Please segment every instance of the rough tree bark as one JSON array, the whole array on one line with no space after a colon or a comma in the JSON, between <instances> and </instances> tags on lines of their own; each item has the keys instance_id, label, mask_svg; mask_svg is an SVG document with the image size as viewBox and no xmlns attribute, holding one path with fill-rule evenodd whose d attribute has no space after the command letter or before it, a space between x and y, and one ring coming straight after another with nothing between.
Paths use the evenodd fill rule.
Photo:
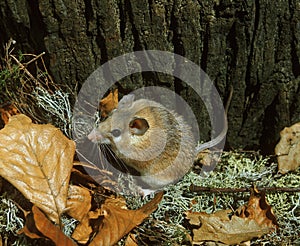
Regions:
<instances>
[{"instance_id":1,"label":"rough tree bark","mask_svg":"<svg viewBox=\"0 0 300 246\"><path fill-rule=\"evenodd\" d=\"M271 152L279 137L279 131L284 127L300 120L300 77L300 66L299 62L300 50L300 4L298 0L267 1L259 0L241 0L237 1L223 0L93 0L1 0L0 5L0 41L2 45L11 37L17 41L18 48L24 52L40 53L45 50L49 70L57 83L64 83L74 86L77 81L81 85L93 70L113 57L129 52L145 49L167 50L182 55L201 66L214 82L225 102L228 95L228 87L233 86L233 97L228 115L229 122L228 145L233 148L259 148ZM143 84L157 84L171 86L176 92L189 100L200 121L203 115L198 100L187 86L180 84L167 76L161 75L147 77L138 75L132 77L122 84L124 94ZM202 124L204 134L210 126Z\"/></svg>"}]
</instances>

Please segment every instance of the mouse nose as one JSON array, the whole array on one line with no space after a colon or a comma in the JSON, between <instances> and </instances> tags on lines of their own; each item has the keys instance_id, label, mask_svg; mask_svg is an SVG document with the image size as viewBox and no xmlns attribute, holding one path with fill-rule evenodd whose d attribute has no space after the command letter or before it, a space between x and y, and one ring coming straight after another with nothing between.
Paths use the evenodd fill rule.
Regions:
<instances>
[{"instance_id":1,"label":"mouse nose","mask_svg":"<svg viewBox=\"0 0 300 246\"><path fill-rule=\"evenodd\" d=\"M96 130L98 129L93 129L89 134L87 137L88 137L88 139L94 143L96 143L101 142L101 141L103 138L102 134L98 131Z\"/></svg>"}]
</instances>

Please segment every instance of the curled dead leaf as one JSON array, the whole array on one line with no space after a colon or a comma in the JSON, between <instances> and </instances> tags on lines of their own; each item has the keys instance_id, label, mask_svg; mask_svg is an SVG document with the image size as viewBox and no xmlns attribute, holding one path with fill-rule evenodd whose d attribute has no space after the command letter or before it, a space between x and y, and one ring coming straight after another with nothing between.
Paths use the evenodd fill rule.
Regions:
<instances>
[{"instance_id":1,"label":"curled dead leaf","mask_svg":"<svg viewBox=\"0 0 300 246\"><path fill-rule=\"evenodd\" d=\"M274 230L278 228L278 225L277 220L272 210L272 208L268 203L265 196L265 193L261 192L259 192L256 188L252 188L254 189L251 189L251 195L249 199L248 204L240 207L237 211L239 217L251 219L256 221L258 225L265 227L270 228L270 230Z\"/></svg>"},{"instance_id":2,"label":"curled dead leaf","mask_svg":"<svg viewBox=\"0 0 300 246\"><path fill-rule=\"evenodd\" d=\"M154 211L157 207L163 196L163 192L161 192L156 194L154 198L148 203L143 206L137 210L128 210L123 207L123 203L117 204L115 199L107 199L105 203L101 206L101 212L103 219L100 225L98 233L90 244L90 246L104 246L113 245L119 241L122 237L130 232L134 228L138 225Z\"/></svg>"},{"instance_id":3,"label":"curled dead leaf","mask_svg":"<svg viewBox=\"0 0 300 246\"><path fill-rule=\"evenodd\" d=\"M51 220L58 224L60 223L60 216L64 211L66 205L70 175L73 163L73 158L75 150L75 146L74 142L66 138L60 130L51 125L43 125L33 124L27 116L21 114L11 117L9 122L4 128L0 130L0 175L6 179L12 184L28 199L47 214Z\"/></svg>"},{"instance_id":4,"label":"curled dead leaf","mask_svg":"<svg viewBox=\"0 0 300 246\"><path fill-rule=\"evenodd\" d=\"M281 138L278 144L276 145L275 150L275 154L277 155L278 167L279 172L283 174L296 169L300 166L300 122L295 124L290 127L285 127L280 133Z\"/></svg>"},{"instance_id":5,"label":"curled dead leaf","mask_svg":"<svg viewBox=\"0 0 300 246\"><path fill-rule=\"evenodd\" d=\"M32 214L26 217L26 223L25 227L20 231L31 238L40 238L44 237L52 240L55 244L55 245L62 246L76 246L76 243L74 242L63 233L58 226L55 226L36 206L32 206Z\"/></svg>"},{"instance_id":6,"label":"curled dead leaf","mask_svg":"<svg viewBox=\"0 0 300 246\"><path fill-rule=\"evenodd\" d=\"M277 228L277 224L276 219L271 210L271 208L267 203L264 196L256 192L253 192L249 200L248 205L243 206L237 210L236 214L233 214L231 210L222 210L212 214L208 214L203 212L187 212L186 215L191 225L199 227L197 229L193 229L193 242L198 243L205 241L211 241L220 242L231 245L239 244L268 233Z\"/></svg>"},{"instance_id":7,"label":"curled dead leaf","mask_svg":"<svg viewBox=\"0 0 300 246\"><path fill-rule=\"evenodd\" d=\"M2 119L5 125L8 124L9 120L9 118L13 116L14 115L20 114L19 113L19 112L17 108L13 104L10 104L6 105L0 108L1 119Z\"/></svg>"},{"instance_id":8,"label":"curled dead leaf","mask_svg":"<svg viewBox=\"0 0 300 246\"><path fill-rule=\"evenodd\" d=\"M118 89L114 89L116 90L110 92L108 96L104 98L100 101L99 108L101 112L101 116L104 117L104 118L108 116L111 111L116 108L117 108L118 104Z\"/></svg>"},{"instance_id":9,"label":"curled dead leaf","mask_svg":"<svg viewBox=\"0 0 300 246\"><path fill-rule=\"evenodd\" d=\"M187 219L190 220L190 224L199 227L199 229L193 229L193 242L197 243L205 241L210 241L221 242L230 245L235 245L240 243L246 241L250 240L255 237L259 237L270 231L266 228L262 228L253 220L238 217L234 215L230 218L231 210L222 210L213 214L209 214L202 212L187 212Z\"/></svg>"},{"instance_id":10,"label":"curled dead leaf","mask_svg":"<svg viewBox=\"0 0 300 246\"><path fill-rule=\"evenodd\" d=\"M202 150L204 151L199 152L196 158L197 162L198 162L203 165L203 168L207 171L211 170L214 168L215 162L216 164L219 160L220 156L218 152L215 152L208 149Z\"/></svg>"},{"instance_id":11,"label":"curled dead leaf","mask_svg":"<svg viewBox=\"0 0 300 246\"><path fill-rule=\"evenodd\" d=\"M73 185L70 185L69 188L68 196L67 205L66 211L70 216L79 221L82 221L87 215L91 208L91 198L90 191L86 188Z\"/></svg>"},{"instance_id":12,"label":"curled dead leaf","mask_svg":"<svg viewBox=\"0 0 300 246\"><path fill-rule=\"evenodd\" d=\"M138 246L138 244L136 238L134 234L130 233L126 239L125 244L125 246Z\"/></svg>"},{"instance_id":13,"label":"curled dead leaf","mask_svg":"<svg viewBox=\"0 0 300 246\"><path fill-rule=\"evenodd\" d=\"M92 234L92 229L89 223L89 218L88 214L91 208L91 198L90 191L87 189L82 187L71 185L70 184L67 203L67 212L68 214L79 222L72 235L72 238L76 240L78 242L83 244L88 242L91 232Z\"/></svg>"}]
</instances>

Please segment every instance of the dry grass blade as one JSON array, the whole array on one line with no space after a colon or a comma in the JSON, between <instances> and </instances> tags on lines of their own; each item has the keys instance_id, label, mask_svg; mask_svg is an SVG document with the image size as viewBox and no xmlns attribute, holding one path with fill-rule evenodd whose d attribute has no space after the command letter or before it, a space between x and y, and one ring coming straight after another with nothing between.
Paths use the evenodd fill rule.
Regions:
<instances>
[{"instance_id":1,"label":"dry grass blade","mask_svg":"<svg viewBox=\"0 0 300 246\"><path fill-rule=\"evenodd\" d=\"M2 70L0 74L0 91L1 97L4 102L8 101L14 104L19 111L24 114L29 116L36 123L40 123L49 122L63 130L67 136L71 136L71 126L72 110L70 106L75 99L76 92L76 88L71 89L68 85L60 85L54 82L47 69L43 59L44 52L38 55L32 54L20 54L16 55L14 52L14 41L10 40L5 47L5 55Z\"/></svg>"}]
</instances>

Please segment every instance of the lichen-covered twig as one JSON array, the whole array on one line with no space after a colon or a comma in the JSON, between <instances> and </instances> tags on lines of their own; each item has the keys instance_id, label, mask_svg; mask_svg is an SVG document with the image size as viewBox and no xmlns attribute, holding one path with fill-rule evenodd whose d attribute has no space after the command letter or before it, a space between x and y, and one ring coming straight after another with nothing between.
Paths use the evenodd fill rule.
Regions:
<instances>
[{"instance_id":1,"label":"lichen-covered twig","mask_svg":"<svg viewBox=\"0 0 300 246\"><path fill-rule=\"evenodd\" d=\"M246 192L250 192L250 188L216 188L204 187L192 185L190 187L190 191L193 192L200 193L204 192L215 193L227 193ZM275 192L282 192L295 193L300 192L300 187L264 187L258 188L257 186L257 190L260 191L268 193Z\"/></svg>"}]
</instances>

